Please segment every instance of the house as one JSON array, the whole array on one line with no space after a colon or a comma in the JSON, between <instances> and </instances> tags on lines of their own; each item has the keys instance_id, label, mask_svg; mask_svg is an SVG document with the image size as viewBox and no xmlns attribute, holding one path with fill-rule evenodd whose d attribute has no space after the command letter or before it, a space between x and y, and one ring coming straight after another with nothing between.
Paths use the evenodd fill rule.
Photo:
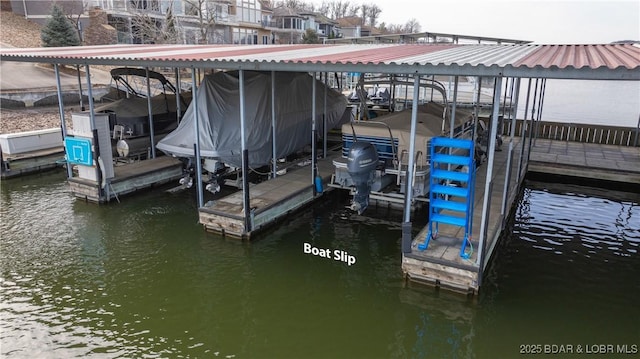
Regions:
<instances>
[{"instance_id":1,"label":"house","mask_svg":"<svg viewBox=\"0 0 640 359\"><path fill-rule=\"evenodd\" d=\"M268 2L263 0L49 0L11 0L11 7L15 13L23 15L28 19L44 24L50 13L53 3L61 5L67 14L77 19L80 32L89 25L89 11L101 10L107 13L108 24L117 30L117 43L132 43L155 42L144 36L144 27L151 23L158 29L163 29L163 25L170 16L174 19L178 36L178 43L189 44L201 43L268 44L273 42L272 10L266 6Z\"/></svg>"}]
</instances>

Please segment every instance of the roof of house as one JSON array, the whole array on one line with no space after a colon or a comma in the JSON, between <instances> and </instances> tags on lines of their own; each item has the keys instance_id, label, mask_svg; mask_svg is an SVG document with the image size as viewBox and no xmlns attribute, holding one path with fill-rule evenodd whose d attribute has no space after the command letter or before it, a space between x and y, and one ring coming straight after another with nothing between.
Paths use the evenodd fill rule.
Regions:
<instances>
[{"instance_id":1,"label":"roof of house","mask_svg":"<svg viewBox=\"0 0 640 359\"><path fill-rule=\"evenodd\" d=\"M360 72L435 75L492 76L591 79L614 80L640 80L640 46L627 44L579 45L489 44L468 45L446 44L428 44L406 45L401 44L351 45L114 45L50 48L0 48L0 60L45 63L97 65L187 67L222 69L245 69L250 70Z\"/></svg>"}]
</instances>

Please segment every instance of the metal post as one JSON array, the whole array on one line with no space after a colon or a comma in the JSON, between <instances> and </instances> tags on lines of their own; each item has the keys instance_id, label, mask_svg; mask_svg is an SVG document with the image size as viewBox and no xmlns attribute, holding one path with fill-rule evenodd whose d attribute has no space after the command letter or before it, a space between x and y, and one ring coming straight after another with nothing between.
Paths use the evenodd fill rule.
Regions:
<instances>
[{"instance_id":1,"label":"metal post","mask_svg":"<svg viewBox=\"0 0 640 359\"><path fill-rule=\"evenodd\" d=\"M450 138L454 138L455 120L456 114L457 100L458 90L459 80L459 76L456 75L454 78L454 90L452 108L450 119Z\"/></svg>"},{"instance_id":2,"label":"metal post","mask_svg":"<svg viewBox=\"0 0 640 359\"><path fill-rule=\"evenodd\" d=\"M507 198L510 187L511 173L512 173L511 168L513 149L514 145L513 146L516 124L516 118L515 113L517 113L517 108L519 93L520 78L512 80L511 94L510 95L511 100L509 108L509 112L511 116L511 127L509 137L509 144L507 156L505 179L502 202L501 214L505 216L507 205ZM503 216L503 222L505 219Z\"/></svg>"},{"instance_id":3,"label":"metal post","mask_svg":"<svg viewBox=\"0 0 640 359\"><path fill-rule=\"evenodd\" d=\"M149 68L145 67L146 78L147 92L148 117L149 123L150 137L151 155L152 159L156 157L154 134L153 118L151 98L150 81L149 72Z\"/></svg>"},{"instance_id":4,"label":"metal post","mask_svg":"<svg viewBox=\"0 0 640 359\"><path fill-rule=\"evenodd\" d=\"M478 248L479 252L476 263L479 269L478 275L479 281L478 285L480 285L484 268L484 258L486 254L487 231L489 223L489 217L491 193L493 184L493 168L494 164L496 139L498 123L497 119L500 103L502 81L502 77L497 77L494 89L494 93L492 109L492 114L494 121L491 122L491 128L488 141L489 145L488 152L488 160L486 176L482 211L480 235Z\"/></svg>"},{"instance_id":5,"label":"metal post","mask_svg":"<svg viewBox=\"0 0 640 359\"><path fill-rule=\"evenodd\" d=\"M311 145L311 150L312 154L311 161L311 182L313 189L314 197L317 193L316 188L314 184L315 180L316 170L317 166L316 143L316 90L316 72L313 72L312 75L312 122Z\"/></svg>"},{"instance_id":6,"label":"metal post","mask_svg":"<svg viewBox=\"0 0 640 359\"><path fill-rule=\"evenodd\" d=\"M472 137L474 141L477 141L477 129L479 118L479 108L481 104L481 93L482 81L482 77L479 76L477 79L478 83L477 96L476 103L474 107L474 116L473 131L473 135Z\"/></svg>"},{"instance_id":7,"label":"metal post","mask_svg":"<svg viewBox=\"0 0 640 359\"><path fill-rule=\"evenodd\" d=\"M81 77L80 72L80 66L78 65L76 65L76 67L78 82L80 94L80 103L81 111L85 111L85 109L83 101L83 94Z\"/></svg>"},{"instance_id":8,"label":"metal post","mask_svg":"<svg viewBox=\"0 0 640 359\"><path fill-rule=\"evenodd\" d=\"M525 146L527 137L529 136L532 128L527 122L527 115L530 97L531 85L531 77L528 80L526 100L525 101L525 108L524 113L523 124L521 132L521 151L517 168L518 169L517 178L517 182L520 183L520 178L522 177L523 173L522 169L524 156ZM528 132L524 132L524 128L528 128Z\"/></svg>"},{"instance_id":9,"label":"metal post","mask_svg":"<svg viewBox=\"0 0 640 359\"><path fill-rule=\"evenodd\" d=\"M322 117L323 121L323 158L325 158L326 160L327 154L327 135L328 131L327 124L327 91L328 93L327 86L328 88L327 79L327 74L325 71L324 76L324 96L323 113Z\"/></svg>"},{"instance_id":10,"label":"metal post","mask_svg":"<svg viewBox=\"0 0 640 359\"><path fill-rule=\"evenodd\" d=\"M639 138L640 132L640 117L639 115L637 126L635 132L635 134L634 145L632 146L637 147L638 145Z\"/></svg>"},{"instance_id":11,"label":"metal post","mask_svg":"<svg viewBox=\"0 0 640 359\"><path fill-rule=\"evenodd\" d=\"M272 143L272 178L277 178L277 160L276 133L276 113L275 90L276 89L275 82L275 71L271 71L271 111Z\"/></svg>"},{"instance_id":12,"label":"metal post","mask_svg":"<svg viewBox=\"0 0 640 359\"><path fill-rule=\"evenodd\" d=\"M96 128L95 122L94 105L90 75L89 65L85 65L86 74L86 78L88 90L89 112L90 110L90 122L92 130Z\"/></svg>"},{"instance_id":13,"label":"metal post","mask_svg":"<svg viewBox=\"0 0 640 359\"><path fill-rule=\"evenodd\" d=\"M534 87L534 95L532 104L532 108L531 117L532 123L530 139L528 148L527 159L527 163L529 162L531 150L533 143L537 137L538 124L535 118L536 109L536 105L538 93L538 86L539 80L537 77Z\"/></svg>"},{"instance_id":14,"label":"metal post","mask_svg":"<svg viewBox=\"0 0 640 359\"><path fill-rule=\"evenodd\" d=\"M196 71L194 67L192 67L192 102L194 107L195 119L195 124L194 128L196 141L195 142L195 153L194 153L196 169L196 186L198 202L198 209L204 206L203 190L202 185L202 176L201 161L200 152L199 115L199 109L197 97L197 92Z\"/></svg>"},{"instance_id":15,"label":"metal post","mask_svg":"<svg viewBox=\"0 0 640 359\"><path fill-rule=\"evenodd\" d=\"M176 91L176 119L177 123L179 123L181 116L181 95L180 97L181 89L181 82L179 68L175 68L176 80L176 87L175 85Z\"/></svg>"},{"instance_id":16,"label":"metal post","mask_svg":"<svg viewBox=\"0 0 640 359\"><path fill-rule=\"evenodd\" d=\"M409 151L409 156L405 180L406 184L404 208L404 220L402 226L402 249L403 253L411 253L411 247L412 238L411 233L411 209L413 189L412 186L413 170L413 166L415 162L415 142L417 118L420 76L416 74L414 77L413 100L411 120L410 142Z\"/></svg>"},{"instance_id":17,"label":"metal post","mask_svg":"<svg viewBox=\"0 0 640 359\"><path fill-rule=\"evenodd\" d=\"M55 75L56 79L57 87L58 101L60 118L61 122L61 130L63 141L67 137L66 126L64 111L64 105L60 79L59 72L59 64L54 64ZM67 176L68 179L72 178L72 170L71 165L67 162L66 166Z\"/></svg>"},{"instance_id":18,"label":"metal post","mask_svg":"<svg viewBox=\"0 0 640 359\"><path fill-rule=\"evenodd\" d=\"M248 154L248 149L246 148L245 129L245 99L244 76L244 70L240 69L239 72L239 85L240 107L241 138L242 160L242 171L243 193L244 218L245 232L249 232L252 230L249 187L248 178L249 171Z\"/></svg>"}]
</instances>

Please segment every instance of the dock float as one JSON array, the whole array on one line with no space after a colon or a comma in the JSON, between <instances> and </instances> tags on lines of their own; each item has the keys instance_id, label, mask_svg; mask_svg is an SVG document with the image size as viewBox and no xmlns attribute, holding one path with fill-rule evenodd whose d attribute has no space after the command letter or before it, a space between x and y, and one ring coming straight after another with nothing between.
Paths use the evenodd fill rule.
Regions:
<instances>
[{"instance_id":1,"label":"dock float","mask_svg":"<svg viewBox=\"0 0 640 359\"><path fill-rule=\"evenodd\" d=\"M247 223L243 205L243 192L239 191L219 199L205 203L203 207L199 208L199 221L207 231L218 233L224 236L249 240L256 233L279 221L289 214L309 204L321 194L316 191L313 184L310 165L290 167L287 173L249 187L250 199L250 210L249 223ZM323 190L328 190L327 185L333 172L332 160L340 155L336 152L323 159L317 161L318 172L323 181Z\"/></svg>"},{"instance_id":2,"label":"dock float","mask_svg":"<svg viewBox=\"0 0 640 359\"><path fill-rule=\"evenodd\" d=\"M65 155L63 146L51 149L34 151L13 155L2 153L1 170L1 179L8 179L47 171L62 167Z\"/></svg>"},{"instance_id":3,"label":"dock float","mask_svg":"<svg viewBox=\"0 0 640 359\"><path fill-rule=\"evenodd\" d=\"M493 184L490 193L485 249L478 248L481 228L482 200L484 196L487 171L486 163L479 167L476 173L477 179L475 187L476 194L474 202L472 235L470 241L473 251L467 259L460 257L460 249L464 228L441 224L438 237L431 240L425 250L421 250L428 232L428 226L421 230L411 243L411 252L403 254L402 263L402 270L408 280L414 282L442 288L463 294L474 295L478 293L482 277L481 268L486 268L515 202L526 173L567 176L587 180L613 181L640 189L640 147L575 142L545 139L536 139L531 147L528 162L522 168L521 176L514 175L517 171L516 161L511 162L511 171L506 171L508 151L496 152L493 173ZM512 159L520 157L522 137L514 137ZM511 173L508 191L503 191L507 172ZM481 250L485 250L481 266L477 261ZM524 156L526 162L528 150L525 145Z\"/></svg>"},{"instance_id":4,"label":"dock float","mask_svg":"<svg viewBox=\"0 0 640 359\"><path fill-rule=\"evenodd\" d=\"M461 258L460 253L465 228L441 223L437 237L430 240L426 249L420 249L424 244L429 230L428 226L424 227L413 240L411 244L411 253L403 253L402 264L402 269L406 277L411 281L466 294L477 294L481 283L480 278L480 269L485 267L478 264L480 229L481 231L483 201L487 171L487 164L478 167L476 172L475 193L473 207L473 225L467 251L469 258ZM491 193L489 216L485 246L487 255L482 256L484 263L488 262L502 230L503 218L505 218L504 208L511 208L518 192L511 190L504 207L499 205L503 200L503 191L507 162L507 151L495 152L495 158L493 174L493 186ZM517 176L511 176L510 188L518 188ZM514 157L519 156L519 150L514 149ZM512 161L512 169L516 168L516 161ZM521 147L514 144L515 149Z\"/></svg>"},{"instance_id":5,"label":"dock float","mask_svg":"<svg viewBox=\"0 0 640 359\"><path fill-rule=\"evenodd\" d=\"M626 183L640 186L640 147L563 141L544 139L536 139L530 157L529 172L548 174Z\"/></svg>"},{"instance_id":6,"label":"dock float","mask_svg":"<svg viewBox=\"0 0 640 359\"><path fill-rule=\"evenodd\" d=\"M90 202L101 203L109 202L114 199L119 200L120 196L144 189L167 183L171 181L175 181L182 177L182 162L176 158L165 156L154 158L119 166L114 166L114 176L103 186L102 182L78 177L72 177L68 179L69 186L71 191L74 196Z\"/></svg>"}]
</instances>

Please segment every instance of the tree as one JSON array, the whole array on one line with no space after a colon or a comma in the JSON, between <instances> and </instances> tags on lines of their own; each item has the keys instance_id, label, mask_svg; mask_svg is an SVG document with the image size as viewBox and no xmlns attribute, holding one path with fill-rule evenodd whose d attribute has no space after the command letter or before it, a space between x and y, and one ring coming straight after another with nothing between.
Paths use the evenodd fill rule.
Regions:
<instances>
[{"instance_id":1,"label":"tree","mask_svg":"<svg viewBox=\"0 0 640 359\"><path fill-rule=\"evenodd\" d=\"M215 3L207 0L185 0L186 5L190 5L190 10L187 11L187 15L196 15L200 32L199 43L204 44L208 43L210 30L215 28L218 15Z\"/></svg>"},{"instance_id":2,"label":"tree","mask_svg":"<svg viewBox=\"0 0 640 359\"><path fill-rule=\"evenodd\" d=\"M303 35L303 43L308 44L315 44L320 43L320 41L318 35L316 31L310 28L308 29L307 29Z\"/></svg>"},{"instance_id":3,"label":"tree","mask_svg":"<svg viewBox=\"0 0 640 359\"><path fill-rule=\"evenodd\" d=\"M420 32L421 28L421 26L419 22L414 18L413 18L408 21L407 22L404 27L404 32L407 33L415 33Z\"/></svg>"},{"instance_id":4,"label":"tree","mask_svg":"<svg viewBox=\"0 0 640 359\"><path fill-rule=\"evenodd\" d=\"M373 4L368 7L368 12L364 18L368 19L369 26L374 27L375 27L379 16L382 11L376 4Z\"/></svg>"},{"instance_id":5,"label":"tree","mask_svg":"<svg viewBox=\"0 0 640 359\"><path fill-rule=\"evenodd\" d=\"M63 11L58 5L54 5L52 9L51 16L47 21L41 32L41 38L44 47L52 47L75 46L81 45L77 32L72 23L68 20Z\"/></svg>"}]
</instances>

